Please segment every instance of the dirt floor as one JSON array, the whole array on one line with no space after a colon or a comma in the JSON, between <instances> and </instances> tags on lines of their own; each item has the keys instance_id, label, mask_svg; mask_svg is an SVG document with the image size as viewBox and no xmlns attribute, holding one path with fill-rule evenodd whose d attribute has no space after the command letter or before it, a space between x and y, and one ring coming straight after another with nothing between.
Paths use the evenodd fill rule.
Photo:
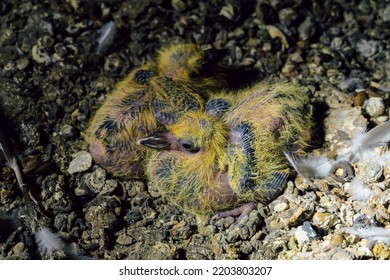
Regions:
<instances>
[{"instance_id":1,"label":"dirt floor","mask_svg":"<svg viewBox=\"0 0 390 280\"><path fill-rule=\"evenodd\" d=\"M6 135L17 148L26 176L27 183L40 223L59 235L66 247L48 257L41 253L35 241L26 207L13 172L0 155L0 259L84 258L107 259L390 259L388 231L390 227L390 168L371 160L353 163L354 171L374 194L368 201L360 201L348 191L352 183L341 183L330 178L315 181L311 185L293 172L284 194L268 205L261 205L237 226L230 228L234 218L214 219L202 222L148 192L147 182L120 179L112 176L91 160L84 137L90 119L118 81L134 68L155 57L156 51L165 45L177 42L190 42L200 44L206 49L217 50L219 63L225 66L229 89L235 90L260 81L269 82L288 80L304 88L314 105L317 130L313 139L313 153L335 157L353 135L387 121L389 116L390 70L390 2L365 0L346 1L336 0L315 1L295 0L280 1L274 0L211 0L207 1L177 0L136 1L128 0L56 0L34 1L4 0L0 2L0 87L1 125L6 127ZM350 233L350 229L375 228L388 239L363 238ZM115 38L99 44L103 28L116 26Z\"/></svg>"}]
</instances>

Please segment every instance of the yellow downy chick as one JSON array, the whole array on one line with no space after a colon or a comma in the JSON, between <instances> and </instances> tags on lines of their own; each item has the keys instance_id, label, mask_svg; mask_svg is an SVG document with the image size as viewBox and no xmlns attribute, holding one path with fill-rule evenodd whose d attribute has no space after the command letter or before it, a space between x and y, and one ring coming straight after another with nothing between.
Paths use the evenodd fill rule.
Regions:
<instances>
[{"instance_id":1,"label":"yellow downy chick","mask_svg":"<svg viewBox=\"0 0 390 280\"><path fill-rule=\"evenodd\" d=\"M200 94L203 98L208 99L211 93L215 91L222 82L216 74L214 72L212 78L205 75L206 69L204 69L207 64L206 51L202 50L198 45L187 43L189 44L174 44L159 51L157 60L158 70L162 75L180 83L187 83Z\"/></svg>"},{"instance_id":2,"label":"yellow downy chick","mask_svg":"<svg viewBox=\"0 0 390 280\"><path fill-rule=\"evenodd\" d=\"M206 103L206 112L190 112L185 114L176 122L167 126L169 131L156 133L147 138L141 139L138 143L161 150L152 156L147 169L151 186L160 189L161 193L167 200L189 212L200 215L212 213L217 210L231 208L246 203L243 207L220 213L219 217L230 215L247 215L256 205L252 202L266 201L273 199L282 192L289 173L289 166L283 152L287 150L296 150L305 148L310 139L311 117L311 108L308 102L308 98L298 87L285 83L271 86L258 85L238 93L237 97L220 95Z\"/></svg>"},{"instance_id":3,"label":"yellow downy chick","mask_svg":"<svg viewBox=\"0 0 390 280\"><path fill-rule=\"evenodd\" d=\"M222 118L230 129L229 137L228 152L229 167L227 172L230 186L239 197L248 204L240 208L218 214L219 218L231 215L247 215L255 206L252 202L266 202L275 198L283 191L285 183L290 172L290 167L283 151L294 151L301 152L307 147L311 137L312 121L312 109L307 95L299 88L287 83L282 83L269 86L261 84L240 92L232 106Z\"/></svg>"},{"instance_id":4,"label":"yellow downy chick","mask_svg":"<svg viewBox=\"0 0 390 280\"><path fill-rule=\"evenodd\" d=\"M192 44L179 44L161 50L156 63L152 62L134 70L121 82L117 84L115 88L108 97L92 119L86 133L86 139L90 146L90 152L95 161L115 176L133 177L144 178L144 167L151 153L150 149L137 145L135 141L163 128L163 124L174 122L182 114L187 111L203 110L205 101L202 97L208 95L207 91L198 92L190 85L194 84L185 79L190 79L193 72L197 72L203 61L202 51ZM196 57L192 56L193 51Z\"/></svg>"},{"instance_id":5,"label":"yellow downy chick","mask_svg":"<svg viewBox=\"0 0 390 280\"><path fill-rule=\"evenodd\" d=\"M312 125L311 110L308 97L301 89L286 83L269 86L259 85L245 90L238 95L231 109L224 115L223 119L231 130L229 136L229 144L228 151L232 168L229 168L229 176L231 184L237 193L249 200L253 197L258 197L256 189L246 191L245 184L250 186L263 184L274 177L269 175L288 174L289 168L283 152L287 150L299 150L307 147L311 137L311 129Z\"/></svg>"},{"instance_id":6,"label":"yellow downy chick","mask_svg":"<svg viewBox=\"0 0 390 280\"><path fill-rule=\"evenodd\" d=\"M90 152L96 163L100 164L109 172L117 176L121 176L142 177L144 173L144 167L145 159L149 157L150 151L135 145L134 139L141 138L162 128L156 120L150 108L150 104L153 97L153 93L150 89L149 82L150 78L155 75L155 71L153 63L132 71L122 82L117 84L114 90L107 98L92 119L86 133L86 139L90 146Z\"/></svg>"}]
</instances>

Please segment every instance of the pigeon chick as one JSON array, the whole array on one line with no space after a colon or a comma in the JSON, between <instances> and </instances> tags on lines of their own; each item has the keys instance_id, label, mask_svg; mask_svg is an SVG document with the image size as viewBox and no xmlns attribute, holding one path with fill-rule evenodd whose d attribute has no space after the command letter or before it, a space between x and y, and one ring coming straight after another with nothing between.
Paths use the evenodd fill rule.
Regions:
<instances>
[{"instance_id":1,"label":"pigeon chick","mask_svg":"<svg viewBox=\"0 0 390 280\"><path fill-rule=\"evenodd\" d=\"M159 130L163 129L164 125L174 121L165 118L173 112L181 113L194 110L203 110L205 101L211 91L212 85L216 84L213 79L205 79L203 85L192 81L192 76L199 76L201 67L204 63L204 52L194 44L179 44L164 48L159 53L156 62L151 62L134 70L122 81L117 85L93 117L86 132L86 139L90 146L90 152L95 161L115 176L143 178L145 174L144 167L151 153L150 149L135 144L136 140L147 136Z\"/></svg>"},{"instance_id":2,"label":"pigeon chick","mask_svg":"<svg viewBox=\"0 0 390 280\"><path fill-rule=\"evenodd\" d=\"M167 131L160 131L140 140L139 143L158 150L151 157L147 167L147 174L152 188L157 188L167 200L189 212L199 215L209 214L219 210L234 209L218 213L217 217L240 215L239 220L255 208L255 202L265 202L273 199L282 192L290 170L283 152L289 150L297 151L306 147L310 139L311 117L311 109L308 98L302 90L290 84L283 83L275 85L257 85L241 92L235 96L222 93L207 102L205 112L189 112L167 125Z\"/></svg>"}]
</instances>

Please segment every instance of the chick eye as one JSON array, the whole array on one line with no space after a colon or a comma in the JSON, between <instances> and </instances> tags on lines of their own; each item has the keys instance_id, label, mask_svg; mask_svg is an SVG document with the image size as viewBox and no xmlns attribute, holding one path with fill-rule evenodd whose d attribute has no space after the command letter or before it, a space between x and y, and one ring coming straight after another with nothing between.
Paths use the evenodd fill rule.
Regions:
<instances>
[{"instance_id":1,"label":"chick eye","mask_svg":"<svg viewBox=\"0 0 390 280\"><path fill-rule=\"evenodd\" d=\"M182 146L184 148L187 150L188 150L192 149L192 145L188 143L183 143Z\"/></svg>"},{"instance_id":2,"label":"chick eye","mask_svg":"<svg viewBox=\"0 0 390 280\"><path fill-rule=\"evenodd\" d=\"M190 141L180 140L179 139L180 146L185 150L189 152L194 153L198 152L200 149L195 147L194 143Z\"/></svg>"}]
</instances>

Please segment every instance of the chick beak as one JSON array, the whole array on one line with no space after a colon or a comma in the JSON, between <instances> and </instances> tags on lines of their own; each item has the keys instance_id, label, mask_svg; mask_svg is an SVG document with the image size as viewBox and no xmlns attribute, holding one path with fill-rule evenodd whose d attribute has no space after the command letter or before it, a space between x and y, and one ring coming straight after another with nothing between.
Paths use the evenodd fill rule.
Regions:
<instances>
[{"instance_id":1,"label":"chick beak","mask_svg":"<svg viewBox=\"0 0 390 280\"><path fill-rule=\"evenodd\" d=\"M143 138L137 141L137 144L140 144L150 148L167 150L171 149L172 145L172 138L173 138L171 133L167 131L159 131L145 138Z\"/></svg>"}]
</instances>

